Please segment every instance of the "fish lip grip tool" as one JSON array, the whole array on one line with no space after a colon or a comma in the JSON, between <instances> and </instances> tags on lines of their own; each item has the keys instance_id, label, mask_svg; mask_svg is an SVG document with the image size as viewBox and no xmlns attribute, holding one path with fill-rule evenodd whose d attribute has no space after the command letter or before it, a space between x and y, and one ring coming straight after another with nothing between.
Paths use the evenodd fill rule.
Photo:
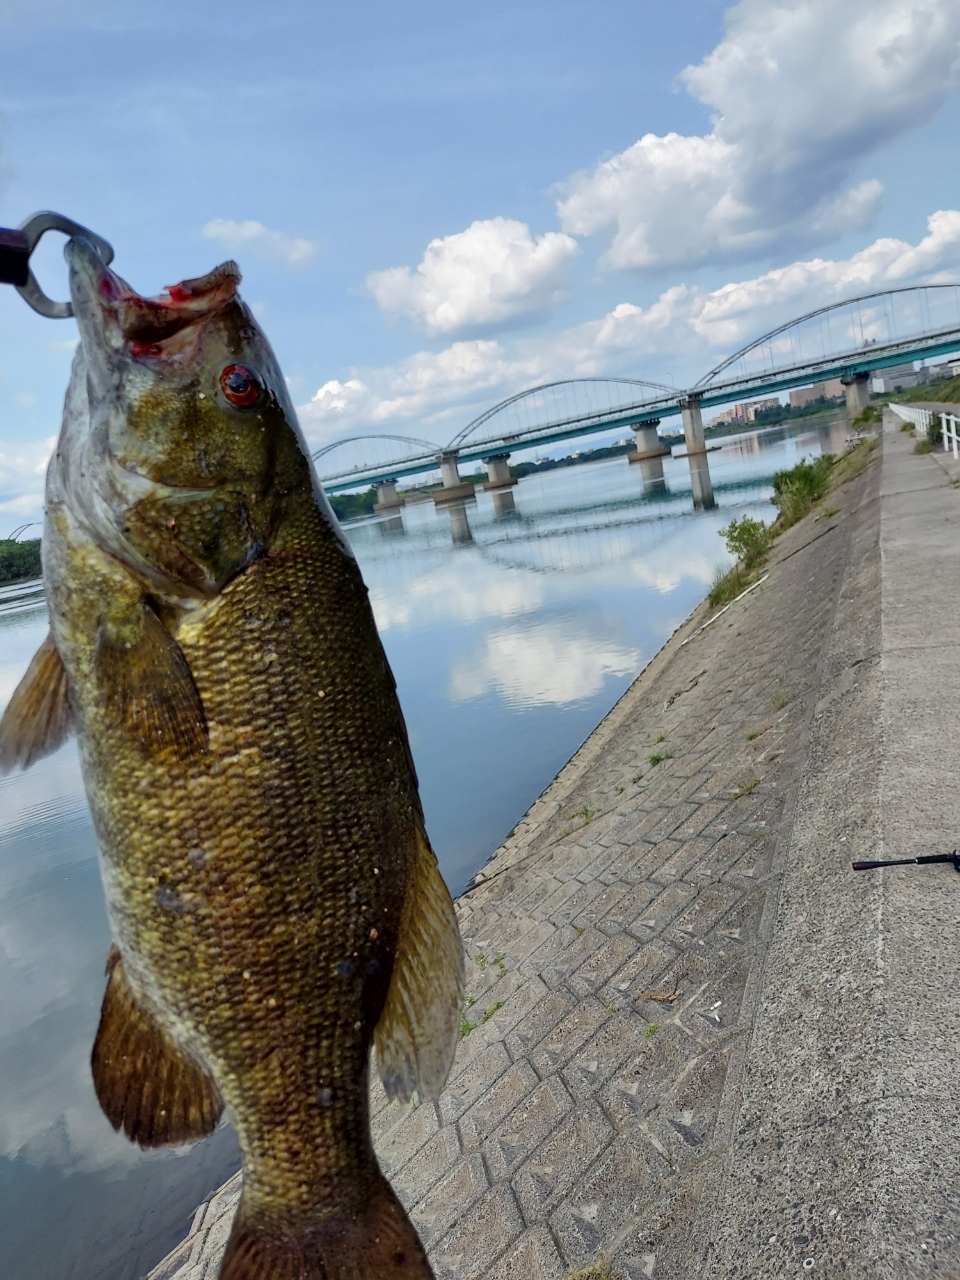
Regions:
<instances>
[{"instance_id":1,"label":"fish lip grip tool","mask_svg":"<svg viewBox=\"0 0 960 1280\"><path fill-rule=\"evenodd\" d=\"M950 853L922 856L914 858L887 860L859 861L851 863L854 871L872 870L888 866L909 865L920 865L940 863L948 863L953 865L955 871L960 872L960 851L955 850Z\"/></svg>"},{"instance_id":2,"label":"fish lip grip tool","mask_svg":"<svg viewBox=\"0 0 960 1280\"><path fill-rule=\"evenodd\" d=\"M68 236L82 236L90 242L105 265L109 265L114 256L114 249L104 238L80 224L56 212L44 211L32 215L23 222L19 229L0 228L0 283L12 284L28 304L41 315L51 318L70 318L73 314L71 302L58 302L51 299L43 292L29 265L30 256L43 235L50 230L56 230Z\"/></svg>"}]
</instances>

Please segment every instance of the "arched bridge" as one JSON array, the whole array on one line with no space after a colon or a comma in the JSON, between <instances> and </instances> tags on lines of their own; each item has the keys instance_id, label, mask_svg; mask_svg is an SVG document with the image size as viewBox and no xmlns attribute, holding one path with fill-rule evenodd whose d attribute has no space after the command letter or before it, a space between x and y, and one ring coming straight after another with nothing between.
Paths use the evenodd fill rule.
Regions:
<instances>
[{"instance_id":1,"label":"arched bridge","mask_svg":"<svg viewBox=\"0 0 960 1280\"><path fill-rule=\"evenodd\" d=\"M439 469L451 497L463 489L457 468L460 462L485 461L492 486L511 484L506 459L510 452L612 429L629 428L637 434L637 460L651 461L661 454L655 431L659 418L681 411L690 462L704 451L701 409L738 399L770 394L818 380L841 378L846 383L851 410L866 404L866 381L873 370L960 350L960 283L899 288L871 293L820 308L774 329L725 359L686 390L638 379L596 378L565 380L537 386L508 397L469 422L445 446L412 437L362 434L332 443L314 455L325 489L334 492L369 484L393 486L399 478Z\"/></svg>"}]
</instances>

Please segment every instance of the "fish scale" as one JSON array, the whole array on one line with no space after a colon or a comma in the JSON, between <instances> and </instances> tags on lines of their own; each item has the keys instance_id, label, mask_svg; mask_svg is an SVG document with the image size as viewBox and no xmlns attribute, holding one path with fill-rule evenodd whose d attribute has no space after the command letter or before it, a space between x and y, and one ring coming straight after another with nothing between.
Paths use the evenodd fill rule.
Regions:
<instances>
[{"instance_id":1,"label":"fish scale","mask_svg":"<svg viewBox=\"0 0 960 1280\"><path fill-rule=\"evenodd\" d=\"M210 1133L224 1107L235 1127L243 1158L244 1190L221 1273L225 1280L350 1280L393 1276L424 1280L431 1274L418 1237L376 1163L369 1128L367 1076L372 1043L389 1096L438 1095L453 1059L463 984L463 959L453 908L427 841L403 719L360 573L315 478L275 358L235 291L240 272L230 263L153 301L134 294L81 239L68 242L72 300L81 333L61 435L48 475L44 565L52 629L0 722L0 767L27 766L75 729L95 827L114 943L92 1065L98 1099L111 1122L144 1147L198 1139Z\"/></svg>"}]
</instances>

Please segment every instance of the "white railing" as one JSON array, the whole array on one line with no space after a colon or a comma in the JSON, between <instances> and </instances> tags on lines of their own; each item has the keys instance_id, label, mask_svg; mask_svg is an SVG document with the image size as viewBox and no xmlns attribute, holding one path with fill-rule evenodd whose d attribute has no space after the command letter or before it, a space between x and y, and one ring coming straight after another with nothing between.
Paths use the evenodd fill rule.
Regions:
<instances>
[{"instance_id":1,"label":"white railing","mask_svg":"<svg viewBox=\"0 0 960 1280\"><path fill-rule=\"evenodd\" d=\"M917 428L925 432L934 416L933 412L927 409L890 402L888 407L901 418L912 423Z\"/></svg>"},{"instance_id":2,"label":"white railing","mask_svg":"<svg viewBox=\"0 0 960 1280\"><path fill-rule=\"evenodd\" d=\"M943 446L945 453L951 448L955 459L960 458L960 434L957 429L960 425L960 419L955 415L941 412L940 417L942 426Z\"/></svg>"},{"instance_id":3,"label":"white railing","mask_svg":"<svg viewBox=\"0 0 960 1280\"><path fill-rule=\"evenodd\" d=\"M891 402L888 407L903 419L912 423L914 427L926 432L936 416L941 421L943 448L944 452L953 452L954 458L960 460L960 416L943 412L937 414L931 410Z\"/></svg>"}]
</instances>

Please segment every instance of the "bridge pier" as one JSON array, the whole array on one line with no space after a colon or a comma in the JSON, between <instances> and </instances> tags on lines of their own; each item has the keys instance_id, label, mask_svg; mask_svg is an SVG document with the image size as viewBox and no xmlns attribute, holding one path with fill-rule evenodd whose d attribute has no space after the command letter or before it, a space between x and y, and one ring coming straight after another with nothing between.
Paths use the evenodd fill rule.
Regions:
<instances>
[{"instance_id":1,"label":"bridge pier","mask_svg":"<svg viewBox=\"0 0 960 1280\"><path fill-rule=\"evenodd\" d=\"M502 520L516 513L514 494L512 488L499 488L493 490L491 494L495 520Z\"/></svg>"},{"instance_id":2,"label":"bridge pier","mask_svg":"<svg viewBox=\"0 0 960 1280\"><path fill-rule=\"evenodd\" d=\"M461 498L451 500L445 504L450 520L452 540L455 545L463 545L473 542L472 532L470 528L466 510L467 502Z\"/></svg>"},{"instance_id":3,"label":"bridge pier","mask_svg":"<svg viewBox=\"0 0 960 1280\"><path fill-rule=\"evenodd\" d=\"M869 403L869 373L858 373L854 375L841 378L841 382L845 389L846 397L846 407L851 425L855 418L859 416Z\"/></svg>"},{"instance_id":4,"label":"bridge pier","mask_svg":"<svg viewBox=\"0 0 960 1280\"><path fill-rule=\"evenodd\" d=\"M708 510L716 507L710 475L701 414L700 399L699 395L679 400L692 485L694 506L695 510Z\"/></svg>"},{"instance_id":5,"label":"bridge pier","mask_svg":"<svg viewBox=\"0 0 960 1280\"><path fill-rule=\"evenodd\" d=\"M448 450L437 455L437 461L440 466L443 488L433 494L434 504L441 504L467 498L473 496L473 484L462 482L458 468L458 459L459 455L457 450Z\"/></svg>"},{"instance_id":6,"label":"bridge pier","mask_svg":"<svg viewBox=\"0 0 960 1280\"><path fill-rule=\"evenodd\" d=\"M384 512L396 509L404 505L405 499L398 495L395 480L389 480L376 484L377 500L373 509L377 512Z\"/></svg>"},{"instance_id":7,"label":"bridge pier","mask_svg":"<svg viewBox=\"0 0 960 1280\"><path fill-rule=\"evenodd\" d=\"M636 449L626 454L629 464L639 463L645 493L665 490L665 482L663 474L663 458L671 455L671 449L661 443L657 430L661 419L655 418L637 426L634 430Z\"/></svg>"},{"instance_id":8,"label":"bridge pier","mask_svg":"<svg viewBox=\"0 0 960 1280\"><path fill-rule=\"evenodd\" d=\"M488 480L484 483L483 488L488 491L508 488L516 485L519 481L511 475L508 462L510 454L506 452L502 452L483 459L484 464L487 468Z\"/></svg>"}]
</instances>

